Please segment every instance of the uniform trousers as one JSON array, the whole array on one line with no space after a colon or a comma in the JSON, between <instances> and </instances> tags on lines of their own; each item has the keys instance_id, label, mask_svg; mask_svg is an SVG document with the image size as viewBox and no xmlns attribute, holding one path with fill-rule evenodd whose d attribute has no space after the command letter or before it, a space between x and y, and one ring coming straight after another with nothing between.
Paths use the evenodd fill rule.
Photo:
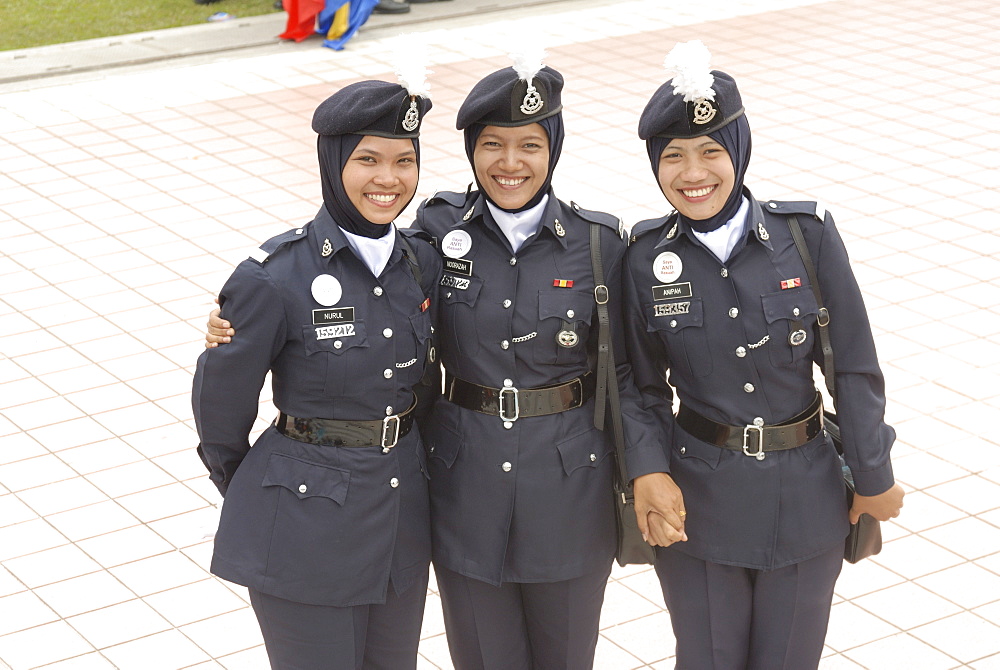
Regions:
<instances>
[{"instance_id":1,"label":"uniform trousers","mask_svg":"<svg viewBox=\"0 0 1000 670\"><path fill-rule=\"evenodd\" d=\"M807 560L770 571L710 563L675 550L658 548L655 566L662 588L677 643L676 670L814 670L818 667L825 640L834 588L843 563L843 545Z\"/></svg>"},{"instance_id":2,"label":"uniform trousers","mask_svg":"<svg viewBox=\"0 0 1000 670\"><path fill-rule=\"evenodd\" d=\"M507 582L498 587L437 566L435 572L442 599L444 618L451 657L456 670L584 670L592 668L598 636L600 612L611 567L610 562L606 568L573 579L555 582L525 583Z\"/></svg>"},{"instance_id":3,"label":"uniform trousers","mask_svg":"<svg viewBox=\"0 0 1000 670\"><path fill-rule=\"evenodd\" d=\"M426 569L403 593L397 594L390 582L385 603L344 607L310 605L286 600L250 589L250 599L261 629L272 670L415 670L427 587L428 573Z\"/></svg>"}]
</instances>

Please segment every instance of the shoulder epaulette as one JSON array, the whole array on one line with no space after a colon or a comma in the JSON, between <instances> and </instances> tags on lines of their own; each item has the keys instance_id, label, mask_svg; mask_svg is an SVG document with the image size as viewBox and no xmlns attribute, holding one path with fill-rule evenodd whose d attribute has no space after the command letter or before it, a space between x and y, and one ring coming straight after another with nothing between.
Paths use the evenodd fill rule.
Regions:
<instances>
[{"instance_id":1,"label":"shoulder epaulette","mask_svg":"<svg viewBox=\"0 0 1000 670\"><path fill-rule=\"evenodd\" d=\"M571 201L570 206L578 215L588 221L605 225L617 231L620 237L624 229L624 225L621 219L609 213L595 210L590 210L582 208L575 202Z\"/></svg>"},{"instance_id":2,"label":"shoulder epaulette","mask_svg":"<svg viewBox=\"0 0 1000 670\"><path fill-rule=\"evenodd\" d=\"M632 228L629 236L630 242L634 241L639 237L651 231L660 229L672 215L639 221Z\"/></svg>"},{"instance_id":3,"label":"shoulder epaulette","mask_svg":"<svg viewBox=\"0 0 1000 670\"><path fill-rule=\"evenodd\" d=\"M420 206L430 206L440 204L446 204L460 209L467 201L469 196L468 192L464 193L451 191L439 191L424 201Z\"/></svg>"},{"instance_id":4,"label":"shoulder epaulette","mask_svg":"<svg viewBox=\"0 0 1000 670\"><path fill-rule=\"evenodd\" d=\"M273 253L283 246L305 238L307 237L305 227L292 229L273 237L254 249L249 254L249 258L263 265Z\"/></svg>"},{"instance_id":5,"label":"shoulder epaulette","mask_svg":"<svg viewBox=\"0 0 1000 670\"><path fill-rule=\"evenodd\" d=\"M398 228L399 233L406 238L416 238L433 244L434 239L430 234L423 230L416 228L406 227L408 228Z\"/></svg>"},{"instance_id":6,"label":"shoulder epaulette","mask_svg":"<svg viewBox=\"0 0 1000 670\"><path fill-rule=\"evenodd\" d=\"M766 211L779 214L804 214L812 216L820 221L824 221L826 217L826 210L820 203L811 201L770 201L761 202L761 207Z\"/></svg>"}]
</instances>

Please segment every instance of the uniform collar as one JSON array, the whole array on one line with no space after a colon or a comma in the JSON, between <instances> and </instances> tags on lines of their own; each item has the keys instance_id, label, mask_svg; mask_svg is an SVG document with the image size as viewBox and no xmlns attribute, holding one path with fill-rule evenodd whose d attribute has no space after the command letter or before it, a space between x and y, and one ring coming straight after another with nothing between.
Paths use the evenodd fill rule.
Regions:
<instances>
[{"instance_id":1,"label":"uniform collar","mask_svg":"<svg viewBox=\"0 0 1000 670\"><path fill-rule=\"evenodd\" d=\"M567 248L566 230L562 212L562 204L555 196L551 188L548 193L549 197L541 218L539 233L544 229L548 230L552 237L560 242L563 248ZM480 191L478 195L462 216L462 223L459 227L473 223L478 219L482 219L482 224L492 229L502 239L507 239L503 232L491 217L484 216L488 210L486 198Z\"/></svg>"},{"instance_id":2,"label":"uniform collar","mask_svg":"<svg viewBox=\"0 0 1000 670\"><path fill-rule=\"evenodd\" d=\"M324 258L331 259L345 248L352 254L355 254L345 234L324 205L320 209L316 217L310 225L312 229L311 242L315 247L319 255ZM387 265L391 265L398 261L404 252L402 246L398 232L394 230L391 234L395 237L392 254L391 254Z\"/></svg>"},{"instance_id":3,"label":"uniform collar","mask_svg":"<svg viewBox=\"0 0 1000 670\"><path fill-rule=\"evenodd\" d=\"M759 202L754 198L748 189L744 187L743 194L749 201L748 222L747 229L753 233L746 239L755 239L769 250L773 251L773 247L770 241L770 236L765 225L764 214ZM655 248L670 246L683 236L687 236L693 242L697 241L693 230L679 218L676 211L663 219L663 225L665 231L655 246ZM733 251L733 256L742 248L742 244L737 244Z\"/></svg>"}]
</instances>

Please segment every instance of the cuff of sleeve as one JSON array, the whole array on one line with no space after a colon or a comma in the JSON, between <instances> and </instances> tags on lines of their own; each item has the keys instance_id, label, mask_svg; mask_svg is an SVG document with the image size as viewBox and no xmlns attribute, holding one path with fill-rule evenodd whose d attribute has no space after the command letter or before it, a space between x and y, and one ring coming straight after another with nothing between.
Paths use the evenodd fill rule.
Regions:
<instances>
[{"instance_id":1,"label":"cuff of sleeve","mask_svg":"<svg viewBox=\"0 0 1000 670\"><path fill-rule=\"evenodd\" d=\"M658 472L670 473L669 459L664 448L659 445L651 445L642 449L636 449L626 452L626 463L630 480L646 474Z\"/></svg>"},{"instance_id":2,"label":"cuff of sleeve","mask_svg":"<svg viewBox=\"0 0 1000 670\"><path fill-rule=\"evenodd\" d=\"M883 493L893 486L895 481L892 469L891 462L886 462L884 465L874 470L858 472L852 471L856 490L861 496L874 496Z\"/></svg>"}]
</instances>

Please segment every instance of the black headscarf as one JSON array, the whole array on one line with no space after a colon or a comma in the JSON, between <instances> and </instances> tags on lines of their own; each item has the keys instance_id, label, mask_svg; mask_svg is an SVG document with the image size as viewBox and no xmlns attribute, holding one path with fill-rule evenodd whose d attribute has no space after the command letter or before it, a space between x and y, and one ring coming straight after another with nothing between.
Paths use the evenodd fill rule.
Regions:
<instances>
[{"instance_id":1,"label":"black headscarf","mask_svg":"<svg viewBox=\"0 0 1000 670\"><path fill-rule=\"evenodd\" d=\"M317 143L322 193L325 207L340 227L353 234L373 239L381 238L392 229L391 225L372 223L362 216L351 201L344 188L342 177L343 170L352 154L364 136L356 134L340 134L336 135L319 135ZM420 161L419 140L412 138L418 169ZM399 211L403 211L416 194L411 194L410 198Z\"/></svg>"},{"instance_id":2,"label":"black headscarf","mask_svg":"<svg viewBox=\"0 0 1000 670\"><path fill-rule=\"evenodd\" d=\"M465 150L469 161L473 168L476 183L483 196L494 206L505 211L513 213L524 211L535 207L551 189L551 182L555 167L560 157L565 134L562 116L560 112L542 119L536 122L546 131L549 142L549 148L548 169L545 180L528 202L520 208L514 209L506 209L499 206L488 196L475 172L474 152L479 137L486 125L478 123L474 123L464 129Z\"/></svg>"},{"instance_id":3,"label":"black headscarf","mask_svg":"<svg viewBox=\"0 0 1000 670\"><path fill-rule=\"evenodd\" d=\"M743 184L751 153L751 133L745 114L740 114L737 118L707 135L722 145L728 152L734 168L735 178L732 190L721 210L712 217L702 220L693 220L679 213L677 215L693 229L702 233L716 230L735 216L742 202L744 188ZM661 155L672 139L653 135L646 142L648 154L653 172L657 179Z\"/></svg>"}]
</instances>

